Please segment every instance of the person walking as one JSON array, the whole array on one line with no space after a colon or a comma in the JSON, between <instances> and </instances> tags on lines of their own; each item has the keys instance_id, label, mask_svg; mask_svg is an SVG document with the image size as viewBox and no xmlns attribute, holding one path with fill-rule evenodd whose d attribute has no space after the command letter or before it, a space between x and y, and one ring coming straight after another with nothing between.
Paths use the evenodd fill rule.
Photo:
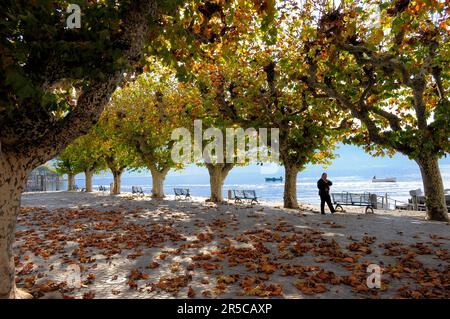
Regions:
<instances>
[{"instance_id":1,"label":"person walking","mask_svg":"<svg viewBox=\"0 0 450 319\"><path fill-rule=\"evenodd\" d=\"M327 173L323 173L321 177L317 182L317 186L319 190L319 194L321 201L321 214L325 214L325 202L326 202L331 212L332 213L336 212L335 211L332 204L329 192L330 191L330 187L333 183L327 179Z\"/></svg>"}]
</instances>

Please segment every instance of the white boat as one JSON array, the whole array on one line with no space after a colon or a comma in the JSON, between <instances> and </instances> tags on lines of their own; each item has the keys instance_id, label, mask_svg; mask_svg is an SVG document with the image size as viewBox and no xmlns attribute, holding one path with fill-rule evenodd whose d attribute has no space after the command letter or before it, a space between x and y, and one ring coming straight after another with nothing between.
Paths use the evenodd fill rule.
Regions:
<instances>
[{"instance_id":1,"label":"white boat","mask_svg":"<svg viewBox=\"0 0 450 319\"><path fill-rule=\"evenodd\" d=\"M372 177L372 182L396 182L396 178L395 177L383 178L376 178L375 175L373 179Z\"/></svg>"}]
</instances>

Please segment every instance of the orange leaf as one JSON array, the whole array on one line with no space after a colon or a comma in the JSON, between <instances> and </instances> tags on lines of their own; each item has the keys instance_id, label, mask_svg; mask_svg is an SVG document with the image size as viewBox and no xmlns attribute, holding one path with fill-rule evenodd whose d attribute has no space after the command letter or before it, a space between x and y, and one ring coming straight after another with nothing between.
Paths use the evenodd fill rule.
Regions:
<instances>
[{"instance_id":1,"label":"orange leaf","mask_svg":"<svg viewBox=\"0 0 450 319\"><path fill-rule=\"evenodd\" d=\"M266 263L260 267L260 272L263 272L269 274L274 272L277 268L278 267L274 264Z\"/></svg>"},{"instance_id":2,"label":"orange leaf","mask_svg":"<svg viewBox=\"0 0 450 319\"><path fill-rule=\"evenodd\" d=\"M188 294L187 294L189 298L191 298L195 297L196 293L195 292L191 286L189 286L188 290Z\"/></svg>"}]
</instances>

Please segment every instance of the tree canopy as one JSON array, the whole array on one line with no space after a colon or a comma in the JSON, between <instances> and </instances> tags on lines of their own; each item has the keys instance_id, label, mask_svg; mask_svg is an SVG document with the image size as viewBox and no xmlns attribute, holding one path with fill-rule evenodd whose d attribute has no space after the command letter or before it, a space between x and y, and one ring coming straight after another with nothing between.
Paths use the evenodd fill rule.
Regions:
<instances>
[{"instance_id":1,"label":"tree canopy","mask_svg":"<svg viewBox=\"0 0 450 319\"><path fill-rule=\"evenodd\" d=\"M348 117L354 131L349 136L349 141L361 145L376 155L390 154L399 151L417 162L422 172L430 217L443 220L447 219L443 187L437 160L449 152L450 118L450 103L448 99L449 71L449 50L448 3L439 1L399 1L392 2L366 1L342 2L338 8L325 8L319 17L306 13L302 16L310 22L302 30L301 54L299 58L306 67L301 72L304 82L319 96L334 100L337 108L349 112Z\"/></svg>"},{"instance_id":2,"label":"tree canopy","mask_svg":"<svg viewBox=\"0 0 450 319\"><path fill-rule=\"evenodd\" d=\"M423 179L428 217L435 220L448 220L443 183L438 160L450 152L450 103L448 95L450 80L450 1L436 0L277 1L235 0L176 0L74 1L81 9L81 27L71 28L66 24L69 1L44 0L28 2L5 0L0 13L0 174L0 265L3 272L0 278L0 297L16 297L12 248L21 195L27 176L33 168L59 155L58 169L71 175L80 171L85 171L89 192L93 173L108 166L115 176L116 193L120 192L120 176L125 167L147 167L153 173L153 196L164 197L163 182L168 170L183 166L173 160L171 134L177 127L191 127L194 119L202 119L205 125L224 130L229 127L280 128L280 158L290 178L286 185L289 194L295 193L296 174L308 163L323 163L333 156L333 145L339 139L362 146L373 155L389 155L400 152L418 163ZM211 179L212 199L220 202L223 181L233 164L207 164ZM285 192L285 206L294 206L295 198Z\"/></svg>"},{"instance_id":3,"label":"tree canopy","mask_svg":"<svg viewBox=\"0 0 450 319\"><path fill-rule=\"evenodd\" d=\"M172 159L171 154L173 143L171 136L173 130L190 122L190 118L183 117L182 114L186 114L185 108L189 108L189 93L184 83L178 81L173 71L155 62L151 67L134 81L123 88L117 90L107 108L105 119L113 129L113 134L129 148L131 154L136 154L135 158L130 164L136 168L143 166L151 171L153 180L163 179L170 169L182 167L182 163L177 163ZM159 197L163 196L162 189L157 192L155 188L154 195Z\"/></svg>"}]
</instances>

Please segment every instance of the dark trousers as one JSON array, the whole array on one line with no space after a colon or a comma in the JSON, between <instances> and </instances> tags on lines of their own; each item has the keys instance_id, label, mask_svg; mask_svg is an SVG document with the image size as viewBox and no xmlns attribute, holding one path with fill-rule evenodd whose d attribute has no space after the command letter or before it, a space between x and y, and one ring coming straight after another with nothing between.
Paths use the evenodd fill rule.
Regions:
<instances>
[{"instance_id":1,"label":"dark trousers","mask_svg":"<svg viewBox=\"0 0 450 319\"><path fill-rule=\"evenodd\" d=\"M325 202L326 202L331 212L334 213L335 211L329 194L320 194L321 204L321 213L324 214L325 212Z\"/></svg>"}]
</instances>

